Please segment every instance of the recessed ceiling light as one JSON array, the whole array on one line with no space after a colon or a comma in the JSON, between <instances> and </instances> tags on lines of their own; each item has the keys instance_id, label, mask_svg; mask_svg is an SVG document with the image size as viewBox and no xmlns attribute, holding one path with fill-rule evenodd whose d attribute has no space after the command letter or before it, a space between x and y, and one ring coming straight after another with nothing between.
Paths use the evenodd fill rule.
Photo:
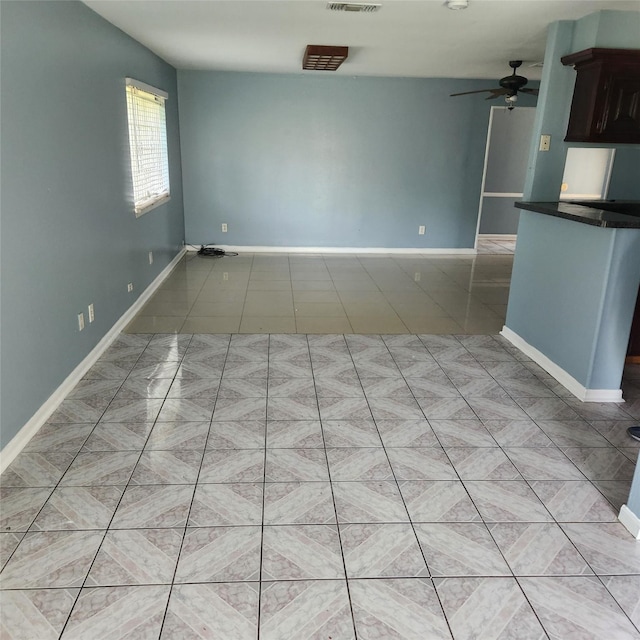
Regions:
<instances>
[{"instance_id":1,"label":"recessed ceiling light","mask_svg":"<svg viewBox=\"0 0 640 640\"><path fill-rule=\"evenodd\" d=\"M453 10L457 10L466 9L468 6L468 0L447 0L446 5L449 9Z\"/></svg>"}]
</instances>

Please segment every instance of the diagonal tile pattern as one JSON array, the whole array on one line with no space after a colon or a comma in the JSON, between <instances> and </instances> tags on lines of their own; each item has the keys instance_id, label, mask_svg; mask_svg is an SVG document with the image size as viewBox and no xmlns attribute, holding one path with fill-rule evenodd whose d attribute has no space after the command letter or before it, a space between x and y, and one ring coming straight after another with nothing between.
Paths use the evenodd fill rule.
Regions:
<instances>
[{"instance_id":1,"label":"diagonal tile pattern","mask_svg":"<svg viewBox=\"0 0 640 640\"><path fill-rule=\"evenodd\" d=\"M485 525L480 523L425 523L415 525L415 531L433 577L478 576L510 576L511 572Z\"/></svg>"},{"instance_id":2,"label":"diagonal tile pattern","mask_svg":"<svg viewBox=\"0 0 640 640\"><path fill-rule=\"evenodd\" d=\"M279 640L299 638L338 638L350 640L355 638L346 585L346 581L332 580L302 580L300 581L284 581L266 582L262 584L260 608L260 637L264 640Z\"/></svg>"},{"instance_id":3,"label":"diagonal tile pattern","mask_svg":"<svg viewBox=\"0 0 640 640\"><path fill-rule=\"evenodd\" d=\"M490 532L515 575L519 576L534 575L589 575L593 572L559 526L554 523L496 523L489 526Z\"/></svg>"},{"instance_id":4,"label":"diagonal tile pattern","mask_svg":"<svg viewBox=\"0 0 640 640\"><path fill-rule=\"evenodd\" d=\"M579 637L592 639L607 638L614 638L622 640L630 640L638 637L638 631L596 577L531 577L518 580L525 594L550 637L555 638Z\"/></svg>"},{"instance_id":5,"label":"diagonal tile pattern","mask_svg":"<svg viewBox=\"0 0 640 640\"><path fill-rule=\"evenodd\" d=\"M78 595L79 589L30 589L7 591L2 594L2 637L8 640L18 640L30 638L38 638L38 640L55 640L59 637Z\"/></svg>"},{"instance_id":6,"label":"diagonal tile pattern","mask_svg":"<svg viewBox=\"0 0 640 640\"><path fill-rule=\"evenodd\" d=\"M65 531L63 532L41 532L27 533L10 559L2 572L2 589L12 589L62 587L81 587L104 534L96 531Z\"/></svg>"},{"instance_id":7,"label":"diagonal tile pattern","mask_svg":"<svg viewBox=\"0 0 640 640\"><path fill-rule=\"evenodd\" d=\"M39 513L31 527L31 531L106 529L124 492L122 487L112 486L64 487L59 486L53 492Z\"/></svg>"},{"instance_id":8,"label":"diagonal tile pattern","mask_svg":"<svg viewBox=\"0 0 640 640\"><path fill-rule=\"evenodd\" d=\"M492 638L509 637L541 640L547 636L515 579L506 577L501 578L485 577L464 577L462 578L440 578L435 581L436 590L441 602L448 622L455 638L464 638L481 637ZM567 636L554 636L558 638Z\"/></svg>"},{"instance_id":9,"label":"diagonal tile pattern","mask_svg":"<svg viewBox=\"0 0 640 640\"><path fill-rule=\"evenodd\" d=\"M66 640L84 640L110 637L117 638L135 637L146 638L158 637L171 588L167 585L151 586L100 587L84 588L75 604L62 637Z\"/></svg>"},{"instance_id":10,"label":"diagonal tile pattern","mask_svg":"<svg viewBox=\"0 0 640 640\"><path fill-rule=\"evenodd\" d=\"M491 638L640 638L637 591L640 568L637 546L617 521L618 506L626 500L636 446L624 437L632 417L621 404L611 416L604 406L589 411L575 404L558 385L498 336L372 334L123 334L71 394L66 404L3 474L0 495L3 634L10 638L208 638L273 639L296 638ZM360 323L367 304L412 305L411 292L378 290L365 268L345 280L330 270L317 283L336 283L335 295ZM338 303L315 298L326 289L291 289L302 305ZM462 268L453 262L442 273ZM399 261L410 273L415 264Z\"/></svg>"},{"instance_id":11,"label":"diagonal tile pattern","mask_svg":"<svg viewBox=\"0 0 640 640\"><path fill-rule=\"evenodd\" d=\"M259 527L211 527L207 528L189 528L185 535L176 572L175 581L180 583L199 582L221 582L255 580L259 578L261 533Z\"/></svg>"},{"instance_id":12,"label":"diagonal tile pattern","mask_svg":"<svg viewBox=\"0 0 640 640\"><path fill-rule=\"evenodd\" d=\"M288 525L286 526L266 526L263 531L262 552L262 581L282 580L333 579L344 578L344 568L338 535L337 525Z\"/></svg>"},{"instance_id":13,"label":"diagonal tile pattern","mask_svg":"<svg viewBox=\"0 0 640 640\"><path fill-rule=\"evenodd\" d=\"M339 526L347 574L349 578L414 577L428 577L428 571L416 539L414 531L410 524L388 524L352 524Z\"/></svg>"},{"instance_id":14,"label":"diagonal tile pattern","mask_svg":"<svg viewBox=\"0 0 640 640\"><path fill-rule=\"evenodd\" d=\"M176 638L191 638L204 640L208 638L234 638L252 640L257 638L259 587L258 583L242 582L244 583L216 583L175 585L172 589L161 638L165 640Z\"/></svg>"},{"instance_id":15,"label":"diagonal tile pattern","mask_svg":"<svg viewBox=\"0 0 640 640\"><path fill-rule=\"evenodd\" d=\"M178 529L138 529L134 530L116 530L107 532L87 578L86 586L106 586L148 584L167 584L172 578L182 540L182 531Z\"/></svg>"},{"instance_id":16,"label":"diagonal tile pattern","mask_svg":"<svg viewBox=\"0 0 640 640\"><path fill-rule=\"evenodd\" d=\"M50 495L52 489L46 488L0 487L0 502L2 506L0 513L0 531L27 531L35 518Z\"/></svg>"},{"instance_id":17,"label":"diagonal tile pattern","mask_svg":"<svg viewBox=\"0 0 640 640\"><path fill-rule=\"evenodd\" d=\"M433 586L430 580L422 579L382 579L378 580L351 580L350 585L353 612L358 638L365 640L372 640L376 638L390 638L408 640L423 638L447 638L451 637Z\"/></svg>"}]
</instances>

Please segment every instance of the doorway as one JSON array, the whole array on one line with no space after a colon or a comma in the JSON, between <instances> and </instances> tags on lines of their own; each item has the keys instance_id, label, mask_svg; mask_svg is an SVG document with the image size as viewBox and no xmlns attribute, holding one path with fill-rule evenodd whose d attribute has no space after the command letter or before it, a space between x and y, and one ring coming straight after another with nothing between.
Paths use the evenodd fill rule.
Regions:
<instances>
[{"instance_id":1,"label":"doorway","mask_svg":"<svg viewBox=\"0 0 640 640\"><path fill-rule=\"evenodd\" d=\"M476 249L479 234L486 238L501 240L514 239L517 232L519 213L514 207L514 201L522 197L535 116L535 107L518 107L510 111L507 107L492 106L490 113L476 238Z\"/></svg>"}]
</instances>

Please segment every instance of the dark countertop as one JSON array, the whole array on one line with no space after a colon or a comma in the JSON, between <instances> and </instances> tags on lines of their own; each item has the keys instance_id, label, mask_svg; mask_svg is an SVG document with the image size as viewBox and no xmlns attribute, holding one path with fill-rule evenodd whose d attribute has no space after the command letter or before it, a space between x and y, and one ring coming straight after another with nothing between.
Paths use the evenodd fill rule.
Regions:
<instances>
[{"instance_id":1,"label":"dark countertop","mask_svg":"<svg viewBox=\"0 0 640 640\"><path fill-rule=\"evenodd\" d=\"M623 228L640 229L640 201L613 201L591 201L579 203L569 201L553 202L516 202L515 207L521 209L570 220L595 226L610 228Z\"/></svg>"}]
</instances>

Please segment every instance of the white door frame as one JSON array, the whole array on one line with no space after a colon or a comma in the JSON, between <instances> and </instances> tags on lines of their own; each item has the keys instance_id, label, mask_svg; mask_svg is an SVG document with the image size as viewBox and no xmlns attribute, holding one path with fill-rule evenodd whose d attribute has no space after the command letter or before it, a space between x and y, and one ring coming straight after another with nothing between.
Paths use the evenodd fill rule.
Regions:
<instances>
[{"instance_id":1,"label":"white door frame","mask_svg":"<svg viewBox=\"0 0 640 640\"><path fill-rule=\"evenodd\" d=\"M486 192L485 187L488 161L491 138L491 134L493 122L493 118L495 110L507 110L509 107L493 105L490 109L485 150L481 189L478 208L477 222L474 247L477 251L479 233L483 203L484 197L501 197L518 198L523 196L523 193L491 192ZM519 109L536 109L536 107L516 107Z\"/></svg>"}]
</instances>

